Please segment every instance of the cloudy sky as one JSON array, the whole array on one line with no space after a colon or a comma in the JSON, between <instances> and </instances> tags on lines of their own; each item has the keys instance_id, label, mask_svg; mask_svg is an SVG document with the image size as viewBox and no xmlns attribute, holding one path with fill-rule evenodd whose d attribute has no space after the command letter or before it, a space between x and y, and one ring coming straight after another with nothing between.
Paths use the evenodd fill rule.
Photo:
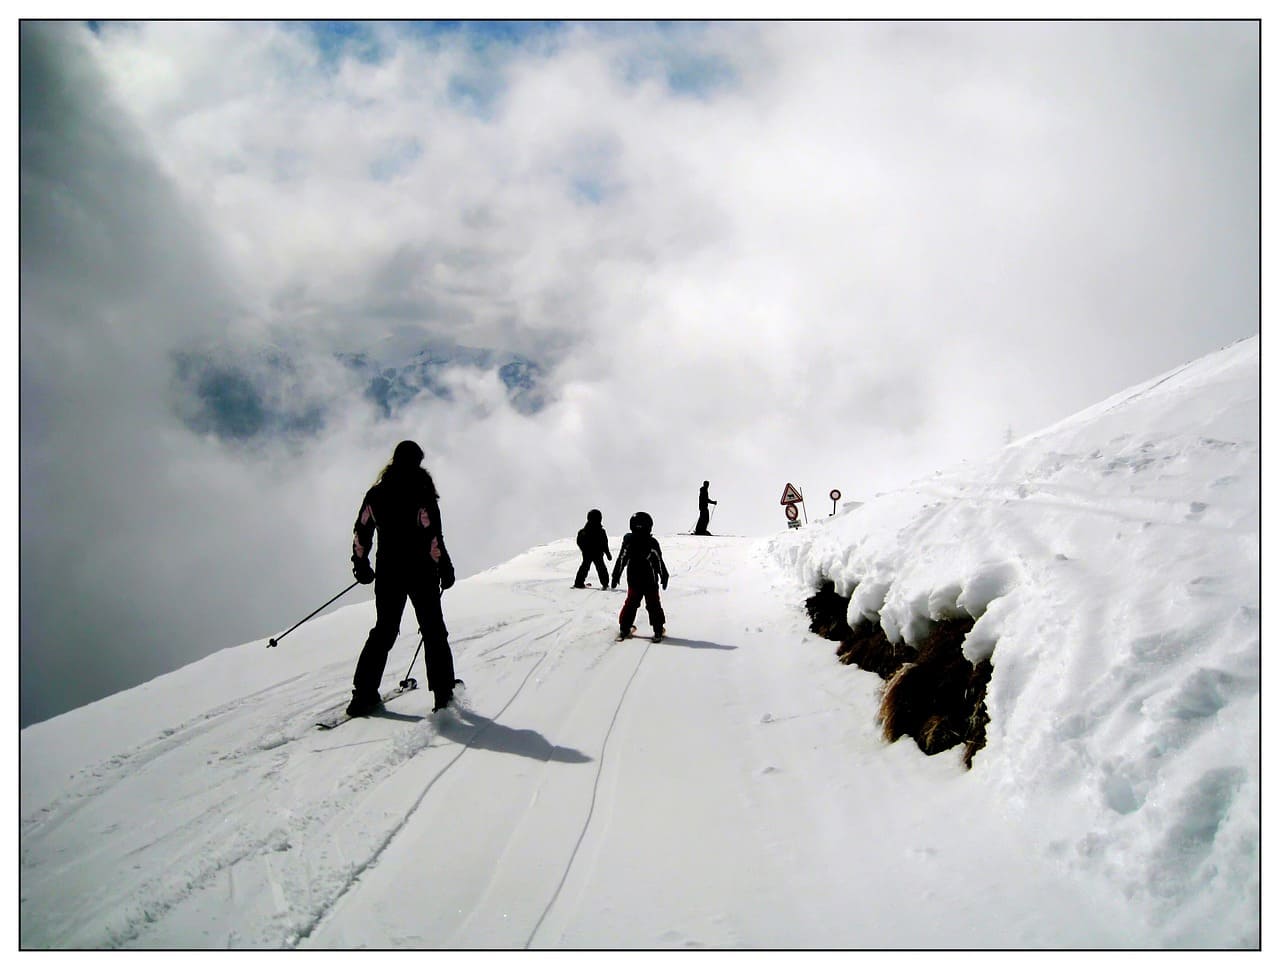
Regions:
<instances>
[{"instance_id":1,"label":"cloudy sky","mask_svg":"<svg viewBox=\"0 0 1280 970\"><path fill-rule=\"evenodd\" d=\"M574 531L597 506L615 543L631 511L650 510L660 533L690 530L702 480L719 501L712 531L761 536L786 526L778 499L789 481L805 491L810 519L831 512L830 489L859 500L1000 447L1119 390L1259 330L1259 27L1254 23L619 23L535 24L26 23L19 29L20 683L22 724L43 719L230 645L279 633L350 583L349 532L361 496L401 438L418 440L439 486L448 544L462 576Z\"/></svg>"}]
</instances>

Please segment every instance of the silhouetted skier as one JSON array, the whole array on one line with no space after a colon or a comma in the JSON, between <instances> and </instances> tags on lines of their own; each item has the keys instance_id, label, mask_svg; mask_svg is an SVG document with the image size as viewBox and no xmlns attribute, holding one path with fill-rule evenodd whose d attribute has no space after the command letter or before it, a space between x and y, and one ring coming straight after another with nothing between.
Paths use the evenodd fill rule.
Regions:
<instances>
[{"instance_id":1,"label":"silhouetted skier","mask_svg":"<svg viewBox=\"0 0 1280 970\"><path fill-rule=\"evenodd\" d=\"M609 575L604 562L605 557L612 560L608 537L602 525L602 515L599 510L593 509L588 512L586 525L577 532L577 544L582 554L582 562L577 572L574 583L574 588L584 588L585 580L591 566L595 565L602 589L609 587Z\"/></svg>"},{"instance_id":2,"label":"silhouetted skier","mask_svg":"<svg viewBox=\"0 0 1280 970\"><path fill-rule=\"evenodd\" d=\"M660 546L652 534L653 521L647 512L638 512L631 516L629 533L623 538L612 576L612 586L616 588L622 573L626 569L628 587L625 601L619 615L619 640L630 637L641 600L645 603L655 642L663 638L666 619L659 593L659 585L663 590L667 587L669 575L662 557Z\"/></svg>"},{"instance_id":3,"label":"silhouetted skier","mask_svg":"<svg viewBox=\"0 0 1280 970\"><path fill-rule=\"evenodd\" d=\"M441 606L441 594L455 583L455 572L443 539L437 491L430 473L420 465L425 454L414 441L404 441L396 446L392 459L365 496L354 527L351 557L355 579L363 584L375 583L376 621L361 652L353 679L353 696L346 712L353 717L367 716L381 708L380 685L388 655L397 638L406 600L412 603L423 639L428 686L434 693L436 711L449 704L455 684L454 666ZM378 549L376 575L368 559L376 531Z\"/></svg>"},{"instance_id":4,"label":"silhouetted skier","mask_svg":"<svg viewBox=\"0 0 1280 970\"><path fill-rule=\"evenodd\" d=\"M709 506L719 504L714 500L708 498L709 481L704 481L699 492L699 515L694 532L695 535L710 535L708 528L710 517Z\"/></svg>"}]
</instances>

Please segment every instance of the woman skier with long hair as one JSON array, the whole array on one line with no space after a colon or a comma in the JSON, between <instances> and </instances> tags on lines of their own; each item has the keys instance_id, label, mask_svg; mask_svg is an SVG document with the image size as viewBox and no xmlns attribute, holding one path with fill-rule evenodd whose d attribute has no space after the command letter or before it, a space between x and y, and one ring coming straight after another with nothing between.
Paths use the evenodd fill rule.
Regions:
<instances>
[{"instance_id":1,"label":"woman skier with long hair","mask_svg":"<svg viewBox=\"0 0 1280 970\"><path fill-rule=\"evenodd\" d=\"M450 703L456 680L441 604L441 594L455 583L454 569L443 539L438 495L432 477L422 465L424 453L415 442L404 440L395 447L391 461L364 497L353 531L351 559L355 578L362 584L374 583L376 621L361 651L353 680L353 696L346 713L354 717L366 716L381 708L380 685L389 653L396 640L406 601L412 603L423 639L428 685L435 695L435 711ZM377 569L375 574L368 557L377 533Z\"/></svg>"}]
</instances>

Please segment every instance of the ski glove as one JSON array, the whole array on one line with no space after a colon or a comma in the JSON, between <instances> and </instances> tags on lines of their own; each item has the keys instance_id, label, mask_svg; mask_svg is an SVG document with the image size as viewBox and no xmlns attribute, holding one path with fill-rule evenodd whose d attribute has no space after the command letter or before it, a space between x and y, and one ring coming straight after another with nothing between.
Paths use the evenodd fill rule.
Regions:
<instances>
[{"instance_id":1,"label":"ski glove","mask_svg":"<svg viewBox=\"0 0 1280 970\"><path fill-rule=\"evenodd\" d=\"M444 562L440 564L439 571L440 586L442 591L447 590L453 586L456 578L454 570L451 563Z\"/></svg>"},{"instance_id":2,"label":"ski glove","mask_svg":"<svg viewBox=\"0 0 1280 970\"><path fill-rule=\"evenodd\" d=\"M368 560L364 558L353 559L353 573L356 580L363 585L367 585L374 582L375 577L375 573Z\"/></svg>"}]
</instances>

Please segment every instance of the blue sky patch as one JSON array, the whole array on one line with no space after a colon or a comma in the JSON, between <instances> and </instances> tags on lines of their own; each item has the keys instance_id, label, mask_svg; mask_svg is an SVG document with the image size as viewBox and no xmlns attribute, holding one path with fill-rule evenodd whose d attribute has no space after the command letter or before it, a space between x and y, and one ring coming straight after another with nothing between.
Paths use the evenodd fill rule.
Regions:
<instances>
[{"instance_id":1,"label":"blue sky patch","mask_svg":"<svg viewBox=\"0 0 1280 970\"><path fill-rule=\"evenodd\" d=\"M376 63L384 57L386 52L372 24L364 22L348 21L308 21L304 22L291 22L285 26L300 30L307 34L317 47L326 66L334 69L343 59L350 58L369 63Z\"/></svg>"},{"instance_id":2,"label":"blue sky patch","mask_svg":"<svg viewBox=\"0 0 1280 970\"><path fill-rule=\"evenodd\" d=\"M493 117L498 100L505 87L504 81L498 71L488 74L456 75L450 78L448 86L448 97L451 105L462 113L487 120Z\"/></svg>"},{"instance_id":3,"label":"blue sky patch","mask_svg":"<svg viewBox=\"0 0 1280 970\"><path fill-rule=\"evenodd\" d=\"M422 141L415 137L408 137L394 140L388 143L382 153L370 163L369 170L371 177L378 181L391 181L407 172L423 153Z\"/></svg>"},{"instance_id":4,"label":"blue sky patch","mask_svg":"<svg viewBox=\"0 0 1280 970\"><path fill-rule=\"evenodd\" d=\"M552 38L566 30L568 25L560 21L513 20L434 20L406 22L405 26L411 31L427 38L462 38L474 51L496 47L513 47L526 45L531 41L540 41Z\"/></svg>"},{"instance_id":5,"label":"blue sky patch","mask_svg":"<svg viewBox=\"0 0 1280 970\"><path fill-rule=\"evenodd\" d=\"M724 90L737 85L739 79L736 70L729 62L718 56L687 51L680 51L668 56L665 63L665 77L668 88L675 94L702 99L707 99Z\"/></svg>"},{"instance_id":6,"label":"blue sky patch","mask_svg":"<svg viewBox=\"0 0 1280 970\"><path fill-rule=\"evenodd\" d=\"M590 176L574 176L570 181L572 194L575 199L594 205L600 204L605 200L606 192L604 184L599 178Z\"/></svg>"},{"instance_id":7,"label":"blue sky patch","mask_svg":"<svg viewBox=\"0 0 1280 970\"><path fill-rule=\"evenodd\" d=\"M649 49L630 55L621 67L624 77L630 84L639 84L656 79L661 80L672 94L704 100L737 85L739 79L736 68L721 56L685 47L666 46L660 49Z\"/></svg>"}]
</instances>

